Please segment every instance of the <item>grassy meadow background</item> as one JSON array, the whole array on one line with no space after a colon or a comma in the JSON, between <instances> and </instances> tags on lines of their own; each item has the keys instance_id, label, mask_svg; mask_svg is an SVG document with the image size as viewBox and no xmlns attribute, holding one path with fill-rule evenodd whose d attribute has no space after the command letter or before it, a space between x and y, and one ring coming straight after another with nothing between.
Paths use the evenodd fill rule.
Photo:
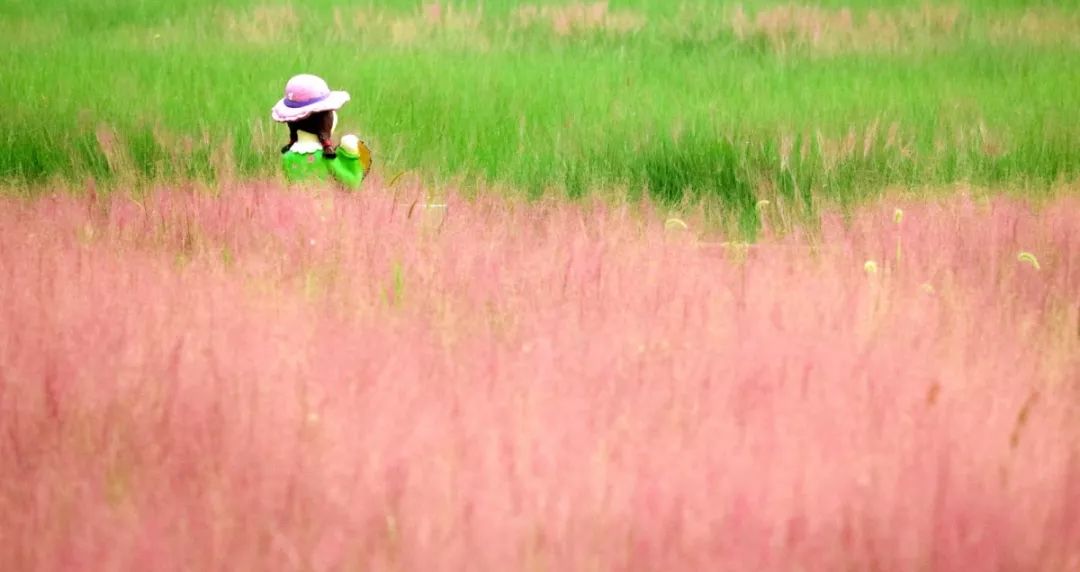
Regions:
<instances>
[{"instance_id":1,"label":"grassy meadow background","mask_svg":"<svg viewBox=\"0 0 1080 572\"><path fill-rule=\"evenodd\" d=\"M1080 169L1080 11L1070 2L981 1L944 3L837 1L811 3L626 1L587 3L543 2L269 2L180 0L175 2L10 0L0 7L0 31L6 37L0 94L9 104L0 118L0 177L24 187L55 179L176 180L274 176L285 131L267 116L289 75L313 71L352 95L338 132L358 131L374 146L383 176L418 170L432 183L501 184L517 193L579 196L593 190L676 201L686 195L719 199L728 210L752 216L755 200L778 198L799 211L821 197L845 203L892 186L913 188L965 181L978 186L1042 191L1075 179Z\"/></svg>"}]
</instances>

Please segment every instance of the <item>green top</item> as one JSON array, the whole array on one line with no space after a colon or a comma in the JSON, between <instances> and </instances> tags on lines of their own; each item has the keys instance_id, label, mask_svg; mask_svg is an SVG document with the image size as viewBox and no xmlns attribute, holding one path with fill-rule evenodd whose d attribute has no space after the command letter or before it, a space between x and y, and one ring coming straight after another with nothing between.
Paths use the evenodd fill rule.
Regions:
<instances>
[{"instance_id":1,"label":"green top","mask_svg":"<svg viewBox=\"0 0 1080 572\"><path fill-rule=\"evenodd\" d=\"M286 178L290 184L312 182L324 182L331 178L349 190L358 190L366 174L357 155L350 153L343 148L339 147L336 152L336 157L332 159L326 158L321 150L311 153L300 153L288 150L283 156L283 167Z\"/></svg>"}]
</instances>

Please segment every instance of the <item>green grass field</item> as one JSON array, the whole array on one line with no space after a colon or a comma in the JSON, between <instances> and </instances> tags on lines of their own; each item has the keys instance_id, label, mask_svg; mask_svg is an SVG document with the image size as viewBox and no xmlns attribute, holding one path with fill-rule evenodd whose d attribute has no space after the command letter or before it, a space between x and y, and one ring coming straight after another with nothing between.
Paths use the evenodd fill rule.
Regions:
<instances>
[{"instance_id":1,"label":"green grass field","mask_svg":"<svg viewBox=\"0 0 1080 572\"><path fill-rule=\"evenodd\" d=\"M824 199L845 204L891 187L916 188L957 183L1037 192L1073 182L1080 170L1080 5L1075 2L977 1L949 4L850 0L797 4L630 0L599 4L491 1L432 4L400 0L361 3L179 0L168 3L131 0L9 0L0 7L1 96L7 104L0 118L0 173L10 188L33 189L54 180L145 181L273 176L287 132L269 119L269 110L291 74L311 71L353 94L338 132L357 131L371 143L384 177L412 169L434 184L495 185L532 195L604 192L673 200L706 196L745 214L762 198L804 207Z\"/></svg>"}]
</instances>

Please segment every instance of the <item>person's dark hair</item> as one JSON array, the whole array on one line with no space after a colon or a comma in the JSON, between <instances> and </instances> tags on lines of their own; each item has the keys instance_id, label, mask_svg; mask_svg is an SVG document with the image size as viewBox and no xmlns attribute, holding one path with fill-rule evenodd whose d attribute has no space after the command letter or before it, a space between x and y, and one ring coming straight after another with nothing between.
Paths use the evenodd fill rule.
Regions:
<instances>
[{"instance_id":1,"label":"person's dark hair","mask_svg":"<svg viewBox=\"0 0 1080 572\"><path fill-rule=\"evenodd\" d=\"M323 155L328 158L334 158L336 154L331 139L331 134L333 127L333 111L323 111L314 113L300 120L288 122L289 132L289 142L281 151L285 154L298 139L298 131L316 134L323 148Z\"/></svg>"}]
</instances>

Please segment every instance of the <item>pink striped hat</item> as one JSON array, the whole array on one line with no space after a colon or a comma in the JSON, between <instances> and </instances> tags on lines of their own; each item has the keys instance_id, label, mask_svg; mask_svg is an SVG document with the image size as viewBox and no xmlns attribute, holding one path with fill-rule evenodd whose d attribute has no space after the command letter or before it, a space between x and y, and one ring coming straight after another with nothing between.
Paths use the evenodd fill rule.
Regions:
<instances>
[{"instance_id":1,"label":"pink striped hat","mask_svg":"<svg viewBox=\"0 0 1080 572\"><path fill-rule=\"evenodd\" d=\"M293 76L287 83L285 89L285 97L274 106L271 114L274 121L281 122L288 122L302 119L313 113L340 109L350 98L349 93L342 91L331 91L325 81L318 76L307 74Z\"/></svg>"}]
</instances>

